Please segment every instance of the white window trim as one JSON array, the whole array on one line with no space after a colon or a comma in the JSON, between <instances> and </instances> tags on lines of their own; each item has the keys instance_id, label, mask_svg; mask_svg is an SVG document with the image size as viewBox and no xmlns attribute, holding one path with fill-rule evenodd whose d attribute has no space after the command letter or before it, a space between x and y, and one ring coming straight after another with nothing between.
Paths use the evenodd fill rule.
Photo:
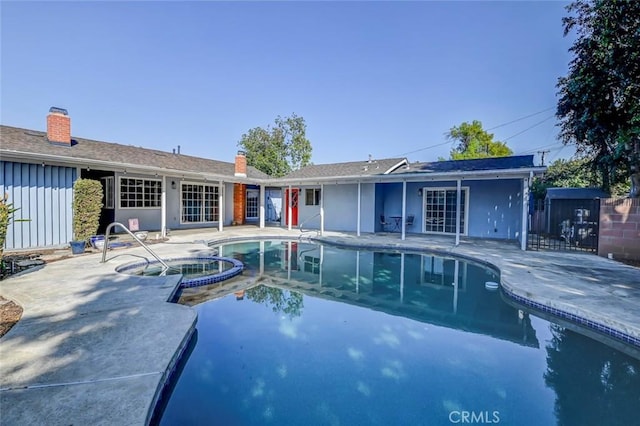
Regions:
<instances>
[{"instance_id":1,"label":"white window trim","mask_svg":"<svg viewBox=\"0 0 640 426\"><path fill-rule=\"evenodd\" d=\"M111 209L111 210L115 209L116 190L115 187L115 176L106 176L101 178L103 182L104 193L105 201L104 209ZM109 181L111 186L111 191L109 191ZM111 197L111 204L107 203ZM110 192L110 197L109 196Z\"/></svg>"},{"instance_id":2,"label":"white window trim","mask_svg":"<svg viewBox=\"0 0 640 426\"><path fill-rule=\"evenodd\" d=\"M136 176L119 176L118 183L117 191L118 199L117 205L119 210L160 210L162 207L162 200L161 196L162 192L162 181L161 179ZM156 207L122 207L121 203L122 201L121 197L121 193L122 179L137 179L145 181L153 181L160 182L161 187L160 198L160 205Z\"/></svg>"},{"instance_id":3,"label":"white window trim","mask_svg":"<svg viewBox=\"0 0 640 426\"><path fill-rule=\"evenodd\" d=\"M452 190L457 192L457 187L423 187L422 190L423 194L422 199L422 233L428 234L441 235L455 236L457 233L443 232L427 231L425 222L426 214L426 203L427 191ZM463 232L460 233L461 236L468 236L468 230L469 220L468 222L469 213L470 191L469 186L461 186L461 192L466 192L465 202L463 215L464 227Z\"/></svg>"},{"instance_id":4,"label":"white window trim","mask_svg":"<svg viewBox=\"0 0 640 426\"><path fill-rule=\"evenodd\" d=\"M212 224L220 222L221 212L223 206L221 206L222 194L222 186L218 184L213 184L208 182L186 181L179 181L179 209L180 225ZM210 221L201 221L197 222L191 221L183 221L182 207L183 195L183 184L192 185L198 185L207 186L211 187L218 188L218 220Z\"/></svg>"},{"instance_id":5,"label":"white window trim","mask_svg":"<svg viewBox=\"0 0 640 426\"><path fill-rule=\"evenodd\" d=\"M304 189L305 193L305 206L319 206L321 205L321 201L322 193L321 188L315 187L311 188L306 188ZM308 203L307 191L309 191L309 190L313 191L313 197L311 200L311 204ZM316 199L315 195L317 191L318 195L318 201L316 204Z\"/></svg>"},{"instance_id":6,"label":"white window trim","mask_svg":"<svg viewBox=\"0 0 640 426\"><path fill-rule=\"evenodd\" d=\"M250 220L252 220L259 219L260 201L260 190L258 189L249 188L246 190L245 197L245 219ZM253 192L257 193L257 197L255 198L257 199L256 214L255 216L248 216L247 213L247 208L249 204L248 200L250 200L248 196L249 192Z\"/></svg>"}]
</instances>

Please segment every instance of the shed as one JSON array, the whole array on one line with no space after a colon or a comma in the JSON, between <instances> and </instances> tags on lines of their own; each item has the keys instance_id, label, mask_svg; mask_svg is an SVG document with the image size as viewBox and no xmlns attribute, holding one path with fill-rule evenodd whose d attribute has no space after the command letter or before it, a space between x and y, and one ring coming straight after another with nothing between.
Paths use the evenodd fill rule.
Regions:
<instances>
[{"instance_id":1,"label":"shed","mask_svg":"<svg viewBox=\"0 0 640 426\"><path fill-rule=\"evenodd\" d=\"M609 198L609 194L598 188L548 188L545 199L546 233L556 235L567 240L583 240L597 232L599 217L599 199L604 198Z\"/></svg>"}]
</instances>

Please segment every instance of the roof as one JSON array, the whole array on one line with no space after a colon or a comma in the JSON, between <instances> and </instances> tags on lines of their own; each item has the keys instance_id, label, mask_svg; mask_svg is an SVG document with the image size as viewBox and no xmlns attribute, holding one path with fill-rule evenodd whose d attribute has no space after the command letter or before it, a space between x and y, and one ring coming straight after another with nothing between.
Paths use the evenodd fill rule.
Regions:
<instances>
[{"instance_id":1,"label":"roof","mask_svg":"<svg viewBox=\"0 0 640 426\"><path fill-rule=\"evenodd\" d=\"M393 174L424 173L444 173L467 172L479 171L525 169L534 168L533 159L534 155L525 155L521 156L516 156L461 160L455 160L431 162L422 162L410 163L407 167L396 170Z\"/></svg>"},{"instance_id":2,"label":"roof","mask_svg":"<svg viewBox=\"0 0 640 426\"><path fill-rule=\"evenodd\" d=\"M405 165L408 161L404 158L388 158L390 159L372 160L326 164L310 165L306 166L287 175L283 179L333 178L360 176L368 176L388 174L399 167Z\"/></svg>"},{"instance_id":3,"label":"roof","mask_svg":"<svg viewBox=\"0 0 640 426\"><path fill-rule=\"evenodd\" d=\"M202 173L227 177L234 177L236 164L232 163L173 153L128 145L72 137L72 147L49 143L46 136L46 132L35 131L2 125L0 129L0 151L4 155L9 153L22 154L30 156L39 155L52 157L52 161L69 162L82 166L83 160L92 161L107 162L116 167L133 167L137 166L163 169L169 172L181 173L190 172ZM269 178L266 174L250 166L247 169L247 178L260 179Z\"/></svg>"},{"instance_id":4,"label":"roof","mask_svg":"<svg viewBox=\"0 0 640 426\"><path fill-rule=\"evenodd\" d=\"M547 188L546 197L544 198L553 199L586 199L607 198L611 197L606 192L598 188Z\"/></svg>"}]
</instances>

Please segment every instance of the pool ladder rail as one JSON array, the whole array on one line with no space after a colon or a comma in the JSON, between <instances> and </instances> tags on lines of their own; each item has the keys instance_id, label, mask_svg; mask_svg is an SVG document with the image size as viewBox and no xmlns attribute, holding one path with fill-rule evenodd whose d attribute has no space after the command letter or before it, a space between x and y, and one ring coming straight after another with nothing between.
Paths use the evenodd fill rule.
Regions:
<instances>
[{"instance_id":1,"label":"pool ladder rail","mask_svg":"<svg viewBox=\"0 0 640 426\"><path fill-rule=\"evenodd\" d=\"M162 259L141 240L124 225L119 222L113 222L107 226L105 233L105 243L103 247L103 250L101 263L106 263L106 256L108 248L108 244L110 232L113 227L118 226L122 228L126 232L143 248L161 264L163 268L161 275L165 275L170 268Z\"/></svg>"},{"instance_id":2,"label":"pool ladder rail","mask_svg":"<svg viewBox=\"0 0 640 426\"><path fill-rule=\"evenodd\" d=\"M307 229L307 230L303 229L303 225L315 218L320 216L320 213L315 214L315 215L308 218L301 222L298 226L300 233L299 240L301 240L304 238L309 238L309 236L305 234L316 232L316 237L320 235L320 230L311 230Z\"/></svg>"}]
</instances>

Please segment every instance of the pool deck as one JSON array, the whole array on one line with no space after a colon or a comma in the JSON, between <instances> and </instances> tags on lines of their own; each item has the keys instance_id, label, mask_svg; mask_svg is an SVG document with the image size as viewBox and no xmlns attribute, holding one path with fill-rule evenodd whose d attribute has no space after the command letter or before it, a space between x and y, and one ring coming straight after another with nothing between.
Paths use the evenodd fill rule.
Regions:
<instances>
[{"instance_id":1,"label":"pool deck","mask_svg":"<svg viewBox=\"0 0 640 426\"><path fill-rule=\"evenodd\" d=\"M140 425L148 423L163 384L192 333L197 320L195 310L190 307L168 303L178 283L178 277L135 277L115 273L116 266L135 261L147 253L137 247L109 252L108 258L117 257L104 264L100 263L101 254L88 254L48 264L44 267L0 282L0 295L21 305L24 310L22 318L0 341L0 424L97 425L117 424ZM452 238L409 234L403 242L397 234L356 235L330 232L318 239L334 243L390 249L432 250L481 260L493 264L501 270L501 283L506 290L538 307L543 306L553 313L560 312L622 334L636 342L640 342L640 269L589 254L560 252L523 252L514 244L502 241L466 240L456 247ZM214 230L174 231L168 242L152 245L153 250L164 258L212 253L204 242L244 237L298 237L301 233L278 228L232 227L221 233Z\"/></svg>"}]
</instances>

